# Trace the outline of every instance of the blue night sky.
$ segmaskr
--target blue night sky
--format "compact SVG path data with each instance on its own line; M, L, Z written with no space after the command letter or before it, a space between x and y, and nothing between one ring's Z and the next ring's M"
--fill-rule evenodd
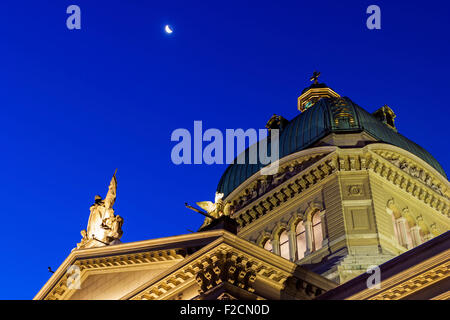
M302 89L310 85L309 78L315 69L322 72L321 80L337 91L371 112L386 103L395 110L398 131L425 148L439 161L447 172L450 168L448 129L450 112L448 102L450 41L450 6L443 1L236 1L52 0L29 1L5 0L0 2L0 143L2 240L0 245L2 281L0 299L31 299L50 277L47 267L57 268L81 239L80 230L85 229L95 194L105 195L112 175L118 167L118 196L114 211L125 218L122 241L129 242L188 233L187 229L197 230L204 218L184 208L184 203L214 199L214 192L226 165L173 165L170 156L174 143L170 141L171 132L179 127L192 131L194 120L202 120L204 129L263 128L272 114L280 114L289 119L297 115L296 100ZM66 7L76 3L81 9L81 30L67 30L66 25ZM366 8L373 3L381 7L381 30L368 30ZM173 26L174 34L168 35L163 31L166 24Z

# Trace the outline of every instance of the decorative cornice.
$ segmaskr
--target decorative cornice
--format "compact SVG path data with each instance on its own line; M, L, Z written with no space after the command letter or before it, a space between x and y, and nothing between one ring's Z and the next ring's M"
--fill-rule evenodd
M448 190L443 184L434 179L432 175L424 169L419 166L412 161L403 156L394 153L394 152L378 150L374 150L374 152L390 162L413 178L419 181L429 187L434 191L450 200L450 195L446 194Z
M443 192L439 192L435 189L433 189L422 181L410 175L410 173L405 171L398 167L390 161L386 159L374 152L367 155L367 164L368 170L373 172L384 179L392 183L398 187L435 210L441 212L444 216L449 217L449 212L450 202L448 198L443 195ZM423 174L427 177L429 182L432 178L429 174L425 173ZM417 164L414 168L420 168Z
M250 292L254 292L253 284L256 279L256 270L252 268L252 262L247 260L243 257L231 252L217 252L212 256L198 262L198 271L195 278L199 286L202 294L203 293L214 287L222 283L227 282Z
M316 147L300 151L286 156L279 160L279 170L277 173L278 177L277 181L281 181L281 174L286 171L293 168L296 170L300 168L302 170L309 164L308 161L313 158L322 157L333 152L338 149L338 147L332 146L324 146L320 147ZM239 200L239 198L250 192L257 184L263 180L268 178L268 175L262 175L260 170L250 177L234 190L223 200L227 202L234 202ZM268 192L270 188L264 188L263 193ZM259 194L258 197L259 197L263 194ZM314 161L310 162L314 164Z
M299 172L285 180L282 180L270 190L258 198L250 199L248 204L236 211L232 216L242 228L271 211L275 208L295 197L331 175L337 170L338 164L335 157L328 155L321 157ZM272 180L277 181L278 175ZM283 173L278 174L282 175Z
M366 289L346 299L350 300L396 300L403 299L408 296L440 281L444 280L450 276L450 250L443 251L444 252L399 273L380 282L381 289Z
M450 273L450 262L448 262L443 265L438 266L426 272L420 274L405 282L393 287L386 291L382 293L370 298L370 300L397 300L401 299L438 282L449 277Z
M446 291L448 292L445 292L435 297L429 300L450 300L450 291Z
M219 279L219 275L223 276L225 281L232 283L234 282L239 286L246 289L250 292L254 291L252 286L257 277L264 278L270 282L272 286L282 289L284 281L289 277L289 273L280 269L273 265L269 265L254 257L248 255L237 249L225 244L221 244L208 252L182 267L177 269L177 271L169 274L140 292L128 298L132 300L162 300L175 293L175 288L187 282L191 283L196 281L199 286L200 292L208 290L224 281ZM237 275L235 270L230 274L222 267L218 266L226 264L227 259L231 267L239 267L240 271Z

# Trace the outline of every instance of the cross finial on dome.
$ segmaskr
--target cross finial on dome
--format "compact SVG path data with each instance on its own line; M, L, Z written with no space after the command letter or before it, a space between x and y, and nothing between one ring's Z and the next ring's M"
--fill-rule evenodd
M320 72L316 71L315 72L314 70L313 75L310 79L310 81L314 81L313 84L318 84L318 78L321 74Z

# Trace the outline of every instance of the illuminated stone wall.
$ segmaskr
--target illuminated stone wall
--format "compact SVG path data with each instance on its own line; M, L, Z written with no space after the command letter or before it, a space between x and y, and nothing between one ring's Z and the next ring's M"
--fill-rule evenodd
M450 188L448 180L426 163L409 152L391 145L375 143L361 148L322 147L305 150L280 160L280 177L301 162L309 163L301 171L286 179L273 178L271 183L277 183L267 193L249 200L249 196L265 177L255 175L226 197L237 209L233 214L241 226L238 235L263 247L268 247L273 252L307 267L338 283L342 283L366 271L369 266L378 265L450 229L449 208ZM308 230L305 256L297 251L296 230L298 223L306 224ZM312 218L317 213L322 219L321 248L314 248L314 233L312 229ZM289 255L286 255L285 244L280 248L280 242L285 243L287 233L289 240Z

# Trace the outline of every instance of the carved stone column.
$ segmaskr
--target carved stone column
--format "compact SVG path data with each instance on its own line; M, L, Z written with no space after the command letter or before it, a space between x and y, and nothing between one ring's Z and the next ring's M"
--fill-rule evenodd
M298 260L297 250L296 235L295 230L292 230L292 229L288 231L289 244L290 260L290 261L294 261Z
M409 249L413 246L412 245L409 240L407 234L407 227L408 229L406 218L402 217L395 220L398 227L399 234L401 242L401 245Z
M411 231L412 239L413 237L414 246L417 246L423 243L420 233L420 227L416 225L410 229Z
M326 222L325 211L322 211L318 214L320 214L321 224L323 239L322 243L322 247L327 246L328 244L328 237L327 226Z
M305 256L309 254L313 251L313 247L312 236L313 238L312 229L312 222L310 221L305 221L304 223L305 231L306 245L306 249Z
M273 248L272 252L275 254L279 255L281 254L280 251L280 245L279 238L277 238L272 240L272 248Z

